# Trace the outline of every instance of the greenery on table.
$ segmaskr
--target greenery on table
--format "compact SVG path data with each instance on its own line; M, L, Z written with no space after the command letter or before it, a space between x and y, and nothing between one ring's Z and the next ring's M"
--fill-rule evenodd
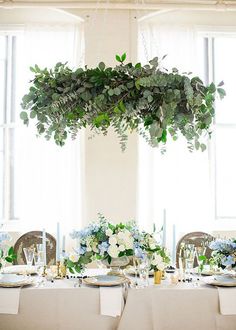
M11 238L9 234L5 232L0 232L0 269L4 266L6 262L11 263L16 259L16 255L14 252L14 251L13 247L8 248L7 245L7 243Z
M197 149L206 150L205 138L211 135L211 126L214 116L214 104L216 92L222 99L226 92L222 89L223 81L217 86L213 83L206 87L199 77L191 77L190 73L180 74L175 67L171 72L161 68L159 59L155 58L146 65L127 63L125 65L126 53L121 56L115 56L119 64L115 68L108 67L102 62L95 68L90 69L86 67L73 70L63 63L57 63L54 69L41 69L36 65L30 69L35 75L28 93L23 97L22 104L23 110L20 115L24 123L28 125L30 119L36 119L36 125L38 133L45 136L48 141L53 136L56 144L63 146L69 134L75 139L79 130L86 127L90 128L93 133L107 134L110 127L115 129L123 151L126 146L129 132L136 132L145 138L148 143L153 147L166 144L168 138L177 139L179 135L183 135L187 141L189 150Z
M147 253L147 255L150 261L150 269L156 271L163 271L170 263L170 257L165 247L159 245L153 235L154 234L145 233L144 236L142 243L143 250Z
M2 266L3 266L4 262L13 263L14 260L16 260L16 253L15 255L13 247L10 247L6 255L4 255L4 252L1 248L0 251L0 270Z

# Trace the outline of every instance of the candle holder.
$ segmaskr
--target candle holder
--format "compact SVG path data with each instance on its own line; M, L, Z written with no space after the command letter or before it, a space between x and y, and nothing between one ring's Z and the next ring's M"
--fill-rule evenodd
M47 268L45 264L43 267L43 270L42 277L46 277L47 274L46 271Z
M56 274L55 279L62 279L63 277L61 273L60 266L61 262L60 264L60 261L57 261L56 264L57 269L56 270Z

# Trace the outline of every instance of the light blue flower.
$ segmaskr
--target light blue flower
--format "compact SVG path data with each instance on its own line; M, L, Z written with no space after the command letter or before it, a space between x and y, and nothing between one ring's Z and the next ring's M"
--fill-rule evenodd
M0 244L4 242L6 242L10 240L11 240L11 236L6 232L0 232Z
M222 262L221 260L223 266L230 266L234 264L235 263L234 258L233 256L229 255L230 256L226 256L222 258Z
M102 243L98 245L99 253L102 255L104 255L105 252L107 252L109 245L107 242L102 242Z

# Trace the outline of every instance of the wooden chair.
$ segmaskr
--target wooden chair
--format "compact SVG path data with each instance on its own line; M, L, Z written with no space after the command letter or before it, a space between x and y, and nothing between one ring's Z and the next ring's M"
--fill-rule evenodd
M19 265L26 264L26 261L24 253L23 248L35 247L36 249L36 244L41 244L42 242L42 231L32 231L26 233L19 238L16 242L14 246L14 250L17 256L16 260L15 260L14 264ZM46 233L46 248L47 264L48 266L53 265L55 265L56 261L56 241L54 237L48 233Z
M192 244L197 247L200 246L202 246L204 244L206 247L206 254L205 254L208 259L212 256L211 255L212 250L208 247L209 243L215 238L213 236L207 233L203 232L191 232L189 233L188 233L181 238L177 244L176 251L176 267L179 268L179 261L181 246L182 243L187 244ZM197 265L197 261L195 257L194 266L195 268Z

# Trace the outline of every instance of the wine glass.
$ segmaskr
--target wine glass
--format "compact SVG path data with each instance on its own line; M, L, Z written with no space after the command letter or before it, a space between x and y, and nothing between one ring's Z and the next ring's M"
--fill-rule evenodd
M206 246L202 245L201 246L197 246L195 247L195 251L197 259L198 267L198 274L200 277L204 266L205 255L206 251Z
M145 287L149 286L149 275L150 265L150 261L147 254L143 254L142 259L141 257L140 262L138 266L138 270L140 279L140 287Z
M36 249L31 247L29 248L23 248L24 253L26 260L26 262L28 266L32 266L34 258L35 250Z
M193 244L185 244L184 251L183 251L185 260L185 264L186 272L190 277L190 274L194 266L195 252L195 245Z

